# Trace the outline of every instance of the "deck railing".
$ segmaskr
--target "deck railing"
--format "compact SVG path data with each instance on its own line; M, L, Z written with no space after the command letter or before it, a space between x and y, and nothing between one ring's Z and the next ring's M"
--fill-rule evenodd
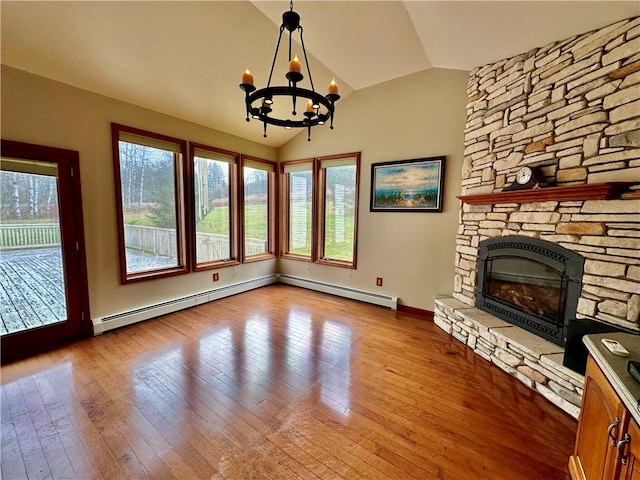
M160 228L147 226L135 225L125 225L125 248L132 249L147 254L171 258L177 258L176 245L177 247L176 233L175 229Z
M172 229L168 229L134 225L125 225L125 231L126 247L149 254L172 258L176 258L176 232ZM206 233L196 233L196 257L198 262L202 262L225 259L230 257L229 235ZM252 255L266 252L267 241L261 239L247 238L245 243L246 255Z
M196 257L198 262L206 262L231 258L230 250L229 237L228 235L204 233L197 233L196 238Z
M60 225L57 223L44 224L41 223L37 224L0 224L0 247L4 250L10 250L51 247L60 246L61 242L60 231Z
M227 235L204 233L197 233L196 238L196 257L198 262L204 262L216 260L226 259L230 258L230 253L229 236ZM245 255L255 255L267 252L267 241L262 239L247 238L245 242Z
M0 224L0 248L8 250L55 247L61 244L59 224ZM170 229L136 225L125 225L125 247L151 255L176 258L176 233L174 229ZM198 262L230 258L229 236L225 235L206 233L196 233L196 253ZM266 240L247 238L245 245L247 255L260 254L266 251Z

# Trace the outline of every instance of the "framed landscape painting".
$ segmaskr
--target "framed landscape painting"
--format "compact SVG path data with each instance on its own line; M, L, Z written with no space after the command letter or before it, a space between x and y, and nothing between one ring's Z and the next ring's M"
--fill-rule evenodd
M375 212L442 212L442 206L445 164L445 156L386 162L371 164L371 198L370 211Z

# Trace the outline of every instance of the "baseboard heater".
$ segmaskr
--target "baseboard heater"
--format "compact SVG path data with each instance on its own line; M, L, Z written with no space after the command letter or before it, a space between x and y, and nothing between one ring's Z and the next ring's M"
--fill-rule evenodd
M398 297L379 294L363 290L331 284L323 282L285 274L279 274L278 277L279 282L330 294L386 307L397 310L397 303Z
M196 294L121 313L107 316L97 320L98 324L94 323L94 334L98 335L106 331L122 327L170 313L199 305L271 284L276 283L278 279L276 274L273 274L233 284Z
M284 274L273 274L229 285L200 293L121 313L107 316L97 320L94 324L94 334L98 335L107 331L125 326L213 301L274 283L279 282L312 290L386 307L397 310L397 297L380 294Z

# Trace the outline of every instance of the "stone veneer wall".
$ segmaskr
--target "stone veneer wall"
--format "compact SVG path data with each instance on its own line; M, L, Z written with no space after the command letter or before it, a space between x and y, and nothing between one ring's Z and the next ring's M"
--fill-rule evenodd
M628 192L613 200L549 201L538 203L479 205L461 204L455 263L454 298L436 301L435 320L443 328L478 351L477 339L483 338L483 355L538 390L552 386L553 372L548 372L549 362L540 360L547 353L524 352L509 352L505 342L489 335L489 327L475 325L469 314L475 301L479 241L496 236L527 235L556 243L585 256L585 270L577 317L591 318L640 332L640 17L636 17L473 70L469 78L464 160L462 176L462 195L498 192L514 181L516 170L525 165L541 167L547 180L561 186L610 182L632 182ZM581 388L574 383L560 394L573 405L579 405ZM555 359L556 373L571 377ZM572 414L577 413L557 399L556 403ZM545 374L543 378L529 371Z

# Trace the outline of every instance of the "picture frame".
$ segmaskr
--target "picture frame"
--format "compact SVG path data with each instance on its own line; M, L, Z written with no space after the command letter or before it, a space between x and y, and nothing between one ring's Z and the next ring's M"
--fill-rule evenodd
M443 191L445 171L445 156L433 157L375 163L371 165L371 183L370 212L442 212Z

